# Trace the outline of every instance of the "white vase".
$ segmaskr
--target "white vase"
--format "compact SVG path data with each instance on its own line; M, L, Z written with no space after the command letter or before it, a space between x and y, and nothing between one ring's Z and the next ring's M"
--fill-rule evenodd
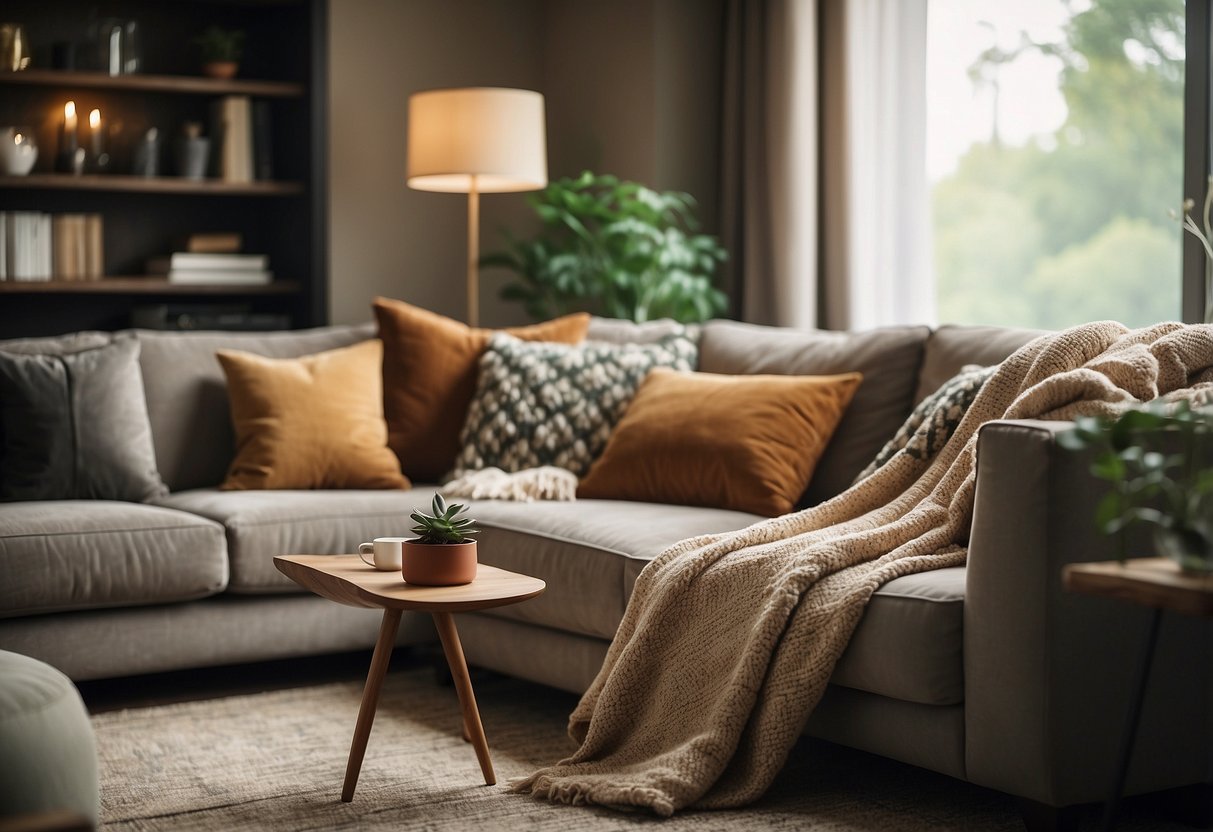
M29 131L22 128L12 127L2 127L0 131L0 172L6 175L25 176L32 170L38 154L38 148Z

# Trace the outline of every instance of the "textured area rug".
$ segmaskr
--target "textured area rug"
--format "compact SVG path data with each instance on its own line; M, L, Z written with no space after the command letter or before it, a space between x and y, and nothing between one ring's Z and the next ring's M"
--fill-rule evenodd
M509 792L503 784L574 750L564 728L577 697L493 674L474 682L499 784L484 786L472 747L461 739L458 706L453 688L436 685L432 671L423 668L391 673L387 678L353 803L341 804L339 795L362 684L347 682L104 713L93 717L101 763L103 828L107 830L429 830L458 829L549 830L738 830L1023 830L1015 805L1009 797L892 761L804 738L766 796L745 810L687 812L665 821L647 814L623 814L599 808L556 805ZM1180 830L1130 805L1121 830ZM1092 810L1082 827L1096 829L1098 815Z

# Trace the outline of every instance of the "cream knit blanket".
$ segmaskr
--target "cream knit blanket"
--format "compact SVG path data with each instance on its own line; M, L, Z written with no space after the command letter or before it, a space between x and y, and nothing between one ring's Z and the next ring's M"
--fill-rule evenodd
M790 752L874 590L899 575L964 564L973 503L977 430L982 423L1001 418L1069 419L1084 414L1114 414L1145 401L1175 393L1201 402L1213 380L1213 326L1166 324L1131 332L1118 323L1101 322L1038 338L1009 357L977 396L952 438L932 461L918 461L903 452L865 480L823 504L734 532L683 540L661 554L641 574L601 670L570 717L569 733L581 746L571 757L511 785L516 790L557 801L648 808L662 816L684 807L719 808L744 805L763 794Z

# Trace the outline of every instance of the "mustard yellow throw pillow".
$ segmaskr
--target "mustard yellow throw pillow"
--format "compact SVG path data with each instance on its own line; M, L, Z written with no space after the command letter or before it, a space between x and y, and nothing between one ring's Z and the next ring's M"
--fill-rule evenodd
M373 307L384 349L383 372L385 413L389 432L389 445L398 457L404 473L420 482L437 482L451 470L460 451L460 433L476 388L478 363L494 330L475 328L395 299L375 298ZM575 344L583 341L591 320L587 313L576 313L538 324L501 330L524 341L543 341Z
M375 339L353 345L296 359L274 359L237 351L218 351L217 356L226 374L237 452L222 488L231 490L349 488L390 489L410 487L387 443L387 430L383 414L381 373L382 343Z
M774 517L791 511L806 488L817 463L863 376L857 373L804 377L773 375L732 376L654 369L647 377L612 434L602 454L578 486L578 497L628 500L716 507Z

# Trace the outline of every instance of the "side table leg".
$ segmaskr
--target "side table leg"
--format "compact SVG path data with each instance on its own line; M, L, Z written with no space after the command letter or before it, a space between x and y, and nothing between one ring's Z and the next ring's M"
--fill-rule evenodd
M1141 714L1154 654L1162 612L1162 608L1154 608L1151 613L1150 622L1145 645L1141 656L1125 726L1122 737L1112 791L1106 804L1101 828L1106 832L1114 830L1120 801L1123 793Z
M341 799L344 803L352 801L376 710L382 685L392 652L402 614L400 609L385 609L364 690L348 761Z
M485 735L475 699L467 666L452 615L446 612L437 612L432 614L453 678L463 715L464 730L469 734L487 785L494 785L496 781Z

